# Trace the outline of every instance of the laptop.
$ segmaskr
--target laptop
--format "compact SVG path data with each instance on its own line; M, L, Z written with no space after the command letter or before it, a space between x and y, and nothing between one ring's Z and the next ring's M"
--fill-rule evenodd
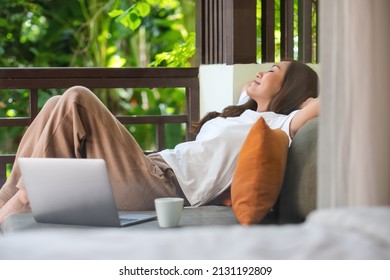
M103 159L76 159L54 158L19 158L18 160L24 184L30 201L30 205L34 217L37 222L75 225L94 226L120 227L132 225L156 219L156 215L152 214L138 213L119 213L117 210L105 162Z

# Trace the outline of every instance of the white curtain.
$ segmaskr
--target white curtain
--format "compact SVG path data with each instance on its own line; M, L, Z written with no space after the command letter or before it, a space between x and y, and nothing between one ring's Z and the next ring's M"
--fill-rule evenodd
M319 137L319 158L318 207L345 207L379 205L390 205L390 0L320 0L320 83L321 107Z

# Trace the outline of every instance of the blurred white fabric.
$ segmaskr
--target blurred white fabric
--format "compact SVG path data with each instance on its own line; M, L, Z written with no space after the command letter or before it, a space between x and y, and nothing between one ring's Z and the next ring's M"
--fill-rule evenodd
M222 259L297 259L301 260L312 259L334 260L345 259L390 259L390 207L378 207L376 208L358 208L314 211L303 224L287 225L263 225L248 227L243 227L239 225L224 226L185 227L162 230L145 230L124 231L120 229L108 229L96 228L56 230L32 230L0 236L0 259L61 259L65 260L74 259L142 259L146 260L155 259Z

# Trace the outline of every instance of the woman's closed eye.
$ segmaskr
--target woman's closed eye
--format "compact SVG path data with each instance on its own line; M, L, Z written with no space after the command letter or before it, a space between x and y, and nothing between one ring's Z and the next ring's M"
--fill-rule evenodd
M274 65L267 71L270 72L276 72L273 70L277 69L280 69L280 66L276 65Z

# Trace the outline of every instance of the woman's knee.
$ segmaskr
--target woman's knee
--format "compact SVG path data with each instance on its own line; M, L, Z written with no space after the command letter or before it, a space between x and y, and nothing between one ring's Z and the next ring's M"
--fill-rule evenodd
M63 93L61 102L65 103L70 105L75 103L86 107L90 107L96 105L97 103L101 103L99 99L92 91L85 87L81 86L74 86L68 89Z
M59 101L61 97L60 95L56 95L51 97L45 102L44 107L52 109L56 106Z
M46 115L48 117L54 109L60 100L61 96L60 96L56 95L58 96L53 96L48 99L45 103L40 113L40 115Z
M78 102L87 101L91 99L91 98L95 99L96 97L94 93L90 90L87 88L83 86L75 86L71 87L64 92L62 96L62 99L72 102Z

